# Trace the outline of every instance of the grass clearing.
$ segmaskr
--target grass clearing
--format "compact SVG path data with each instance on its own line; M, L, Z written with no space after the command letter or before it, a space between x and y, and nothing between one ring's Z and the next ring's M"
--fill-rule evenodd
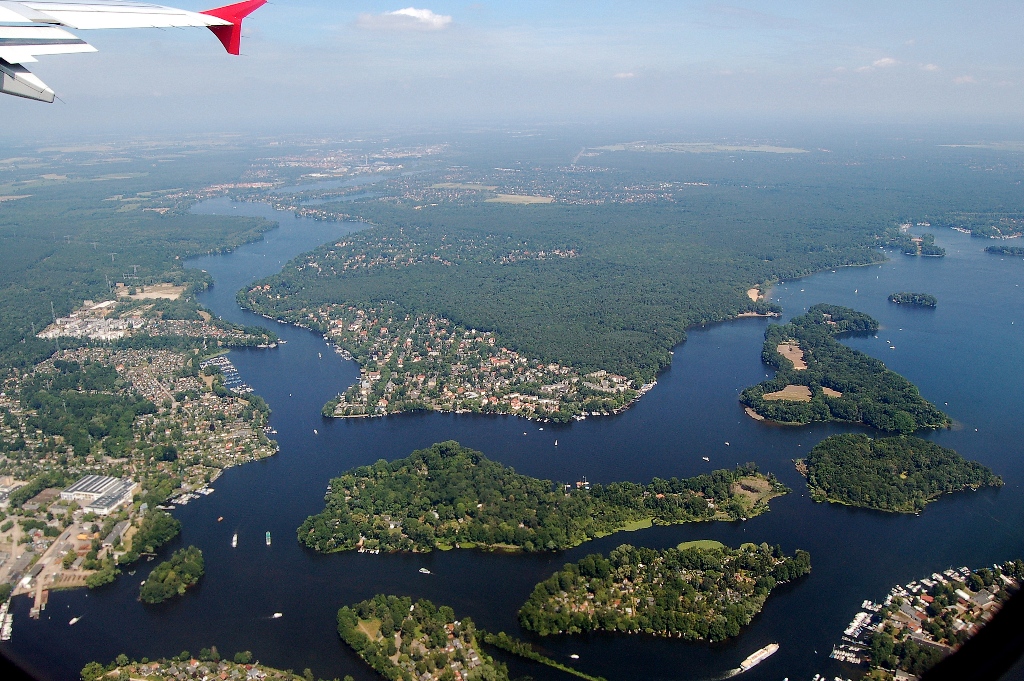
M762 399L770 401L783 400L801 402L811 402L811 392L810 387L790 384L779 391L764 394Z
M702 539L704 540L694 540L680 543L675 547L679 550L683 550L695 548L704 550L725 548L724 544L716 540Z
M357 628L366 635L370 641L375 641L379 637L381 621L375 618L374 619L364 620L360 619Z
M793 363L794 370L807 370L807 365L804 359L804 353L797 343L793 342L779 344L777 348L778 353Z

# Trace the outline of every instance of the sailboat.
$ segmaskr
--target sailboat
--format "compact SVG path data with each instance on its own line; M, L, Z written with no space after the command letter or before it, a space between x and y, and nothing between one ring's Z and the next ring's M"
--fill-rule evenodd
M236 548L237 547L238 535L237 533L234 533L231 544L232 548Z

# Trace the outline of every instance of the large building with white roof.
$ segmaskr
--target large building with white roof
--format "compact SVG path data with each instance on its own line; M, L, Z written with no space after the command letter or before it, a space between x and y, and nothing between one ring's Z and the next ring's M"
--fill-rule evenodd
M126 503L130 503L138 484L130 479L126 480L109 476L86 475L60 494L60 498L67 501L77 501L86 512L92 512L98 515L107 515Z

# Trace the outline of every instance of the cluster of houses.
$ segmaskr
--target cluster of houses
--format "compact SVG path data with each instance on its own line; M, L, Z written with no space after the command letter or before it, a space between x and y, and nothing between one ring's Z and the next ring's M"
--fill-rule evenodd
M192 659L184 661L164 660L142 663L130 663L105 672L99 679L113 679L122 678L121 673L126 672L129 678L143 678L156 681L297 681L304 678L292 673L275 669L258 664L239 664L223 660L215 662Z
M429 315L400 315L386 305L369 309L340 305L328 305L306 314L301 324L325 330L325 338L337 344L339 353L362 364L359 381L333 403L332 414L339 417L376 416L416 409L462 412L472 411L513 414L540 420L565 412L577 417L618 413L652 386L637 388L629 378L601 370L586 375L573 367L531 360L499 344L493 332L461 328L445 318ZM271 295L266 285L251 289L250 296Z

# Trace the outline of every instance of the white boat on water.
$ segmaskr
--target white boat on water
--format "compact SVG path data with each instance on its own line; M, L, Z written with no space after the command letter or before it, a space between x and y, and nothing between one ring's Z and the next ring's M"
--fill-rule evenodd
M237 547L238 535L236 532L233 536L231 544L232 548L236 548Z
M277 619L283 617L283 613L279 612L275 612L272 617L273 619Z
M420 573L425 574L431 574L430 570L422 566L419 570Z
M743 660L740 664L740 671L745 672L759 664L779 650L780 646L776 643L772 643L755 652Z
M81 617L73 617L69 622L69 626L76 624L79 620L80 622Z

